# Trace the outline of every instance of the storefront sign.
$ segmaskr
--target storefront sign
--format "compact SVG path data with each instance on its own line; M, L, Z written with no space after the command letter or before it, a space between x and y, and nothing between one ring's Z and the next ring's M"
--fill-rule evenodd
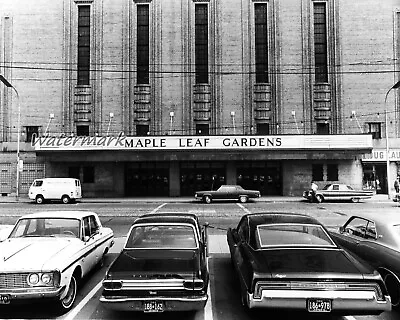
M362 161L366 162L370 161L371 162L382 162L386 161L387 157L386 156L386 149L373 149L371 153L365 154L363 155L362 160ZM390 149L389 152L389 161L400 161L400 149Z
M43 137L35 138L32 144L36 151L101 150L254 150L277 149L298 149L303 150L308 149L333 150L365 150L372 149L372 139L370 135L302 135L254 136L174 136L128 137L121 134L115 137L95 136Z

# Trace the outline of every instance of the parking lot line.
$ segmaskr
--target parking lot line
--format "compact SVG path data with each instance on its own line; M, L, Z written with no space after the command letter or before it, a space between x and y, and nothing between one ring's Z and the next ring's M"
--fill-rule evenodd
M104 280L101 280L85 297L85 298L81 300L79 304L70 311L64 319L65 320L73 320L76 316L85 306L88 302L100 289L102 285L102 281Z
M244 207L241 203L237 203L238 206L244 211L245 211L246 215L247 214L253 213L251 211Z
M154 214L155 213L160 209L168 203L164 203L160 205L156 208L154 209L149 213Z

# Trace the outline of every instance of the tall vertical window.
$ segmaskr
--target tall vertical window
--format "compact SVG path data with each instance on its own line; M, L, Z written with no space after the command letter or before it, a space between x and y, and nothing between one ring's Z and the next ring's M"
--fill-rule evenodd
M267 3L256 3L255 6L255 61L256 83L268 83L268 58L267 19Z
M315 62L315 82L328 82L328 76L327 53L327 34L326 11L326 3L314 3L314 40Z
M208 19L208 9L207 4L197 4L195 7L195 77L196 83L208 83Z
M77 71L78 85L89 85L90 57L90 6L78 6L78 69Z
M138 5L137 8L137 84L149 84L149 5Z

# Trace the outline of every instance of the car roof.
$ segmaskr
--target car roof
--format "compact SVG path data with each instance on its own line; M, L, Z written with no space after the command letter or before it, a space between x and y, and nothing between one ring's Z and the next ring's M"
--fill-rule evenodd
M381 224L385 225L392 224L390 225L400 224L400 213L397 211L387 211L381 210L383 211L372 211L374 212L365 211L358 213L352 215L352 217L356 216L361 218L365 218L378 223Z
M177 223L184 223L195 224L195 221L197 221L197 217L195 214L189 213L181 213L172 212L168 213L156 213L146 214L139 217L134 221L134 224L141 223L172 223L170 222Z
M321 225L321 223L316 219L310 216L305 214L285 212L262 212L258 213L253 213L247 214L248 219L250 227L255 227L258 225L266 224L285 223L316 224Z
M47 211L37 212L25 215L20 218L21 219L42 218L70 218L81 219L86 216L91 215L97 215L95 212L79 210L72 210L64 211L61 210L57 211Z

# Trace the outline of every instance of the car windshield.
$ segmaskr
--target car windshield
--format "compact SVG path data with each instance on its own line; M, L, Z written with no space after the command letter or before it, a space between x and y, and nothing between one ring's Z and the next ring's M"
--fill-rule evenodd
M129 248L166 249L190 249L197 248L197 245L194 228L190 225L164 224L158 225L142 225L134 226L131 231L125 248Z
M328 190L331 186L331 184L328 184L324 186L322 190Z
M258 235L257 244L259 248L274 247L278 246L289 247L309 246L314 247L336 247L336 245L325 231L320 225L306 224L270 224L268 225L261 225L257 227L257 231Z
M25 219L20 219L17 223L10 235L10 238L33 237L73 237L80 238L80 220L71 218L27 218Z

